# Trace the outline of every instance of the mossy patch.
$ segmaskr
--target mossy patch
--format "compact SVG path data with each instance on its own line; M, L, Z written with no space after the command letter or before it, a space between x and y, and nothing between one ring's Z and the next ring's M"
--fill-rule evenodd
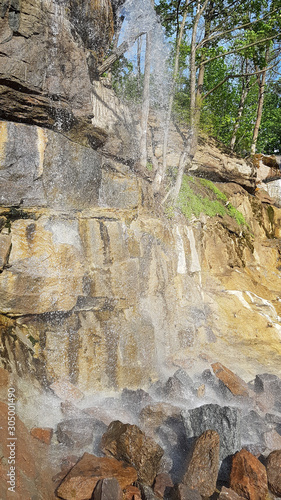
M238 210L228 201L228 197L215 186L212 181L184 175L180 192L175 206L189 219L194 215L195 217L199 217L201 213L211 217L219 216L223 217L227 215L234 219L239 226L248 226L248 225L242 213ZM167 207L166 212L169 217L172 217L173 211L172 207Z

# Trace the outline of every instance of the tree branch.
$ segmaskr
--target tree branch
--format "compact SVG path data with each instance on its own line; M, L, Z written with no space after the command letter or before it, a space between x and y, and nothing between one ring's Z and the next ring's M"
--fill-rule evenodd
M260 74L271 69L279 63L277 62L276 64L262 69L263 70L258 70L254 72L248 73L232 74L228 75L219 83L212 89L206 93L206 94L201 97L202 100L209 96L212 93L218 88L225 83L228 79L244 77L252 76ZM257 83L256 81L255 84Z
M114 63L117 60L130 48L139 37L145 34L145 32L142 32L138 34L138 35L131 39L127 41L125 41L106 59L105 60L97 69L98 74L101 75L111 67Z
M209 42L216 38L232 32L252 25L258 22L262 21L272 14L278 10L276 9L271 12L268 13L263 17L235 27L229 29L212 35L211 36L204 39L200 42L198 43L197 47L200 48L205 45L205 43Z
M197 66L197 70L201 65L209 64L208 63L225 56L230 54L235 53L260 44L265 42L268 41L272 40L276 38L281 37L281 34L280 34L265 38L261 40L256 41L244 46L242 46L213 57L207 60L205 60Z

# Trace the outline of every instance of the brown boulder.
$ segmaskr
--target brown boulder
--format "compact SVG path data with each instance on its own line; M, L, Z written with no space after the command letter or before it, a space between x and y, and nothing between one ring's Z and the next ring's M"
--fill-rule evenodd
M211 365L215 375L230 391L233 395L238 396L249 396L249 390L245 382L238 376L219 362L218 362Z
M114 458L102 457L97 457L88 453L84 453L84 455L70 471L66 476L58 488L56 492L59 497L65 500L86 500L90 500L96 485L99 480L110 477L111 478L116 478L121 488L123 489L137 480L137 474L135 469L123 463L119 462Z
M108 456L113 456L118 460L122 460L135 467L138 473L138 479L145 484L152 485L158 469L163 452L162 448L151 438L146 436L136 425L124 424L119 421L113 421L108 428L107 432L103 436L101 442L101 450Z
M263 500L268 496L267 476L265 467L260 463L258 459L245 449L240 450L242 451L236 453L233 458L230 480L230 488L234 490L239 495L250 500Z
M183 479L183 483L193 489L197 489L202 496L210 496L215 492L219 468L219 444L220 440L219 435L216 431L210 430L206 430L196 441L192 453L191 458L188 464L186 472Z
M281 449L271 452L268 456L266 462L266 468L269 488L272 493L277 497L281 497Z

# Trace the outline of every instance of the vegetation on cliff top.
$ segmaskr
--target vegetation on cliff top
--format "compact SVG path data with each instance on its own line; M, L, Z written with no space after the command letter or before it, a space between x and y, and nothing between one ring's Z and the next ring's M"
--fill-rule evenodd
M146 138L148 111L152 101L151 92L155 82L155 66L162 63L165 75L169 74L168 91L163 107L166 114L166 125L163 129L163 153L161 162L155 161L153 186L155 193L159 192L165 182L167 166L167 138L171 120L175 119L189 125L190 133L178 164L175 181L167 196L174 204L179 194L184 172L191 166L197 147L200 129L217 138L231 149L243 155L260 151L267 153L280 149L281 97L279 72L281 45L280 27L281 23L281 0L203 0L155 0L139 0L137 4L128 0L121 9L127 27L134 18L134 29L123 44L118 45L119 30L117 30L112 52L107 61L118 61L115 73L115 88L141 104L141 121L140 161L144 169L150 160L147 156ZM155 33L159 31L154 9L157 13L166 35L166 46L172 48L168 62L161 51L155 56ZM123 55L129 43L135 47L127 60ZM165 85L163 77L159 91L159 96Z

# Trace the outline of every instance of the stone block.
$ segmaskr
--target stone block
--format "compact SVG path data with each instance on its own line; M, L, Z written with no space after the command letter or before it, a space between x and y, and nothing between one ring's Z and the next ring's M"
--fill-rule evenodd
M182 482L192 489L198 490L203 497L210 497L215 492L219 468L219 453L220 441L219 434L215 431L207 430L196 440L190 457L184 477Z
M163 454L162 448L151 438L146 436L136 425L124 424L119 421L113 421L108 428L107 432L102 436L101 445L101 450L108 456L114 456L117 460L122 460L135 467L138 473L138 480L144 483L151 486L153 483L159 467L159 464Z
M243 380L230 370L224 366L220 363L213 363L211 366L216 376L229 390L234 396L243 396L248 397L250 392L246 384Z
M137 473L135 469L113 458L103 457L97 457L88 453L84 453L82 457L65 477L56 492L57 496L65 500L87 500L91 500L94 489L99 480L110 477L111 478L116 478L122 490L137 480Z
M281 497L281 449L279 449L274 451L269 454L266 460L266 468L269 488L272 493L277 497Z
M268 490L266 469L258 459L243 448L241 451L236 453L233 458L230 479L230 488L235 491L238 495L248 499L249 500L265 500L268 496Z
M217 431L220 437L220 460L223 460L231 455L241 448L241 443L240 418L240 413L239 409L226 406L223 407L216 404L206 404L194 409L183 411L182 414L187 438L199 437L205 430L213 430Z

